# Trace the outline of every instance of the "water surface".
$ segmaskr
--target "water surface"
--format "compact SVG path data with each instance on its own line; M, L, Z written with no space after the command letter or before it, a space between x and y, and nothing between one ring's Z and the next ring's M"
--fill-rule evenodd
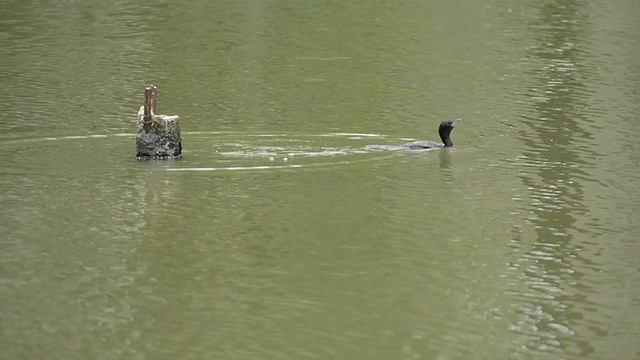
M358 358L375 359L630 359L640 357L638 246L638 115L640 111L637 24L640 7L631 0L600 2L401 2L249 2L165 1L154 4L133 0L104 2L0 0L0 149L4 155L0 163L0 354L9 359L196 359L207 358L254 359ZM158 111L181 116L184 155L177 161L135 161L135 116L148 83L159 86ZM464 118L452 135L456 147L433 151L380 151L375 148L421 139L437 140L436 127L443 118Z

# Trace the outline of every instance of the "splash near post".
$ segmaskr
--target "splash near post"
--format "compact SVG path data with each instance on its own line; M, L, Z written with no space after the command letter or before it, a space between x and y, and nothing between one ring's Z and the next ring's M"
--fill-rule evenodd
M148 85L145 90L145 94L144 105L139 109L137 122L138 128L136 145L137 149L136 153L136 157L140 159L152 158L153 159L168 159L180 157L182 152L182 148L179 121L179 116L156 115L156 107L157 87L153 85Z

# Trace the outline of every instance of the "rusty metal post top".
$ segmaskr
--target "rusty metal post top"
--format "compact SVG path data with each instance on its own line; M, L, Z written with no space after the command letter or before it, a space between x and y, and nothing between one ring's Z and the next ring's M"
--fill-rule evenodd
M154 85L148 85L145 89L144 110L144 114L146 118L157 113L157 87Z

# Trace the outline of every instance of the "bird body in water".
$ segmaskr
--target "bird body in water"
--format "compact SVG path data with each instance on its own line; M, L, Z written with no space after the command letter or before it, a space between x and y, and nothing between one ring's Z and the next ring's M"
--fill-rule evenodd
M439 135L442 141L442 143L431 141L416 141L400 145L404 148L414 150L425 149L440 148L449 147L453 146L453 142L451 141L450 134L453 129L462 119L453 119L451 120L446 120L440 123L438 130Z

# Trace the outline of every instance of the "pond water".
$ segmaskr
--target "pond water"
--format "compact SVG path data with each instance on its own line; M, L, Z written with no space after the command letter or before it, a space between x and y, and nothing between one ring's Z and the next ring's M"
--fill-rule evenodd
M590 1L310 1L22 1L0 0L0 152L0 354L7 359L585 359L640 359L639 186L640 43L637 38L640 3L634 0ZM135 156L135 118L147 84L158 85L158 112L180 115L184 153L179 161L136 161ZM463 118L452 134L454 148L425 151L394 151L388 146L419 139L436 140L440 120Z

